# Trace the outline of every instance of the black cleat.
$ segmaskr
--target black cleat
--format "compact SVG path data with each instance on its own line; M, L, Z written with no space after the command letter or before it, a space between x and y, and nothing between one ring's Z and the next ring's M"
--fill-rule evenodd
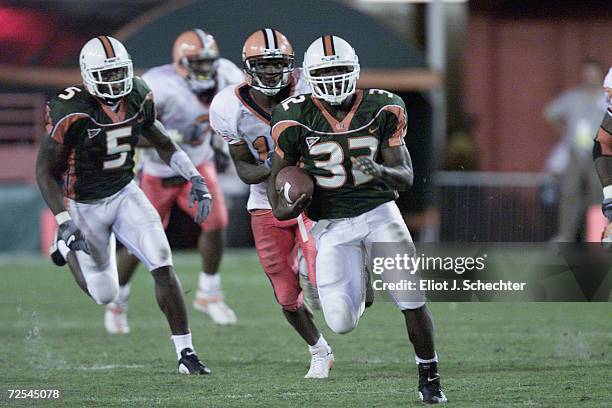
M199 359L195 353L191 348L186 348L181 351L181 358L178 363L178 367L179 373L184 374L198 374L202 375L211 374L211 370L203 363Z
M49 249L49 254L51 259L54 264L61 267L62 266L66 265L66 261L62 255L58 248L57 241L58 243L57 231Z
M419 398L425 403L433 404L442 403L447 403L448 399L443 392L440 385L440 377L437 368L437 363L432 363L418 364L419 378L419 392L418 390Z

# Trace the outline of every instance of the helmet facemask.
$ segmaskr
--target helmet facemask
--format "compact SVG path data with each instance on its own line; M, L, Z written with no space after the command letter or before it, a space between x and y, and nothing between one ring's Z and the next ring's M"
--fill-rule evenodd
M181 60L181 64L186 67L189 79L200 81L205 81L213 79L216 73L218 62L218 58L214 57L183 57Z
M264 94L268 96L273 96L277 94L290 83L291 75L294 69L294 57L290 55L278 54L266 56L256 56L248 58L244 61L244 69L250 79L251 86Z
M117 100L130 93L133 85L133 66L131 60L106 63L104 67L87 67L84 63L81 70L84 83L90 93L105 100Z
M332 105L341 105L347 98L355 93L357 80L359 78L360 68L358 62L345 62L335 61L335 62L312 67L305 69L305 76L311 88L314 97L321 99Z

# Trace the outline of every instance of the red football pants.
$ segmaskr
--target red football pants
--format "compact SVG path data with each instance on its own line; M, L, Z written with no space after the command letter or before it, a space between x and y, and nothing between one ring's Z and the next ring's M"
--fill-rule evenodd
M309 280L315 284L315 271L316 247L314 239L310 233L313 222L303 214L293 220L280 221L274 217L271 210L256 210L251 213L251 222L257 253L264 270L271 282L276 299L283 309L290 311L295 311L304 303L299 282L297 251L298 247L301 249L306 262Z

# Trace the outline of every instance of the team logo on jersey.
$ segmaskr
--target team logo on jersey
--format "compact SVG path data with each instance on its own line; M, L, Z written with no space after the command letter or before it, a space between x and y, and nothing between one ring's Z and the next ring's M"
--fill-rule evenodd
M91 139L95 137L101 132L101 128L97 128L95 129L87 129L88 137Z
M306 143L309 149L320 140L320 137L306 137Z

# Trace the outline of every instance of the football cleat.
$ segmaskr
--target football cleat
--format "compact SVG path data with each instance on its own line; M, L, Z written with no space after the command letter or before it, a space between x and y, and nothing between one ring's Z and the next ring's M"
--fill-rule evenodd
M130 329L127 318L127 307L120 307L113 303L109 303L106 307L104 321L105 327L108 333L113 334L126 334L130 332Z
M213 322L220 325L232 325L237 323L237 318L233 310L227 306L222 295L211 296L203 295L199 291L193 303L194 308L209 315Z
M67 262L65 258L64 258L59 250L58 245L58 231L56 231L55 235L52 241L51 245L49 249L49 254L51 259L54 264L58 266L62 266L66 265Z
M418 364L419 378L419 387L418 394L421 401L431 404L443 403L447 403L448 399L443 392L440 385L440 377L437 368L437 363L435 363Z
M199 359L195 353L191 348L186 348L181 351L181 357L178 363L178 369L179 373L184 374L191 374L204 375L211 374L211 370L202 362Z
M318 347L311 351L311 362L309 370L304 378L328 378L329 372L332 368L334 363L334 357L331 349L328 345L323 347Z

